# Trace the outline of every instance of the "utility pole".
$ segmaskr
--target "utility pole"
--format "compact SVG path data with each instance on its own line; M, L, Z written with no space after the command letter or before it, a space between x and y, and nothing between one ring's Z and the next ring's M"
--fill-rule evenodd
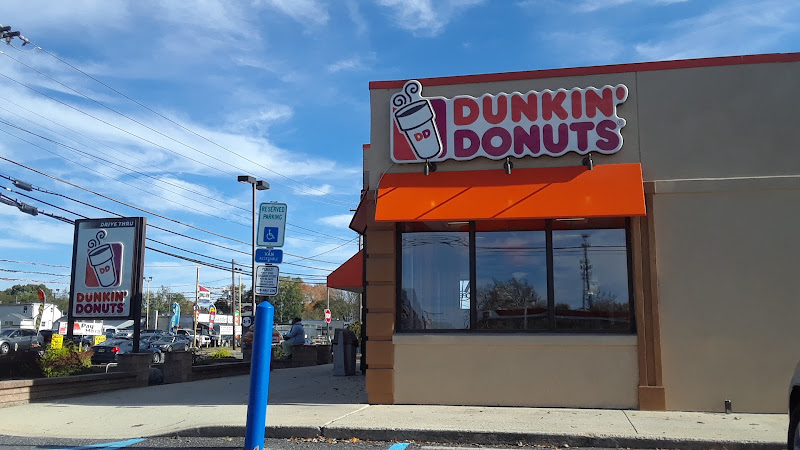
M232 349L235 350L236 348L235 332L236 320L236 313L239 311L236 309L235 292L235 259L232 259L232 269L231 273L232 277L232 282L230 292L230 301L232 313L233 320L232 343Z
M7 44L10 44L13 38L16 37L23 41L22 47L28 44L29 40L22 36L20 31L12 31L11 26L4 26L0 25L0 40L5 40Z
M196 268L196 285L195 298L193 308L193 347L197 347L197 323L199 307L198 303L199 289L199 271L200 269L198 265Z
M592 308L592 302L590 290L591 270L592 266L588 258L588 249L591 245L588 240L589 236L588 234L582 234L583 242L581 245L584 254L583 258L580 262L581 275L583 287L583 309Z
M326 282L326 288L327 306L326 310L330 310L330 289ZM329 321L328 323L326 319L327 330L327 336L329 343L332 341L330 333L330 323Z

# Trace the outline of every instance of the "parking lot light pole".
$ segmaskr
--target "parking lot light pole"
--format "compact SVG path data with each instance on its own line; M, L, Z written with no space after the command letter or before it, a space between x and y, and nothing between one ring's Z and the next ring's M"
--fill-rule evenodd
M252 248L251 256L252 272L251 289L252 295L251 299L252 305L252 316L254 319L256 312L256 294L255 290L256 276L255 254L257 238L256 236L257 226L257 215L256 192L258 190L266 190L270 187L268 183L261 180L256 180L255 177L247 175L238 176L239 182L253 185L252 186L252 208L253 218L251 238Z
M150 330L149 321L149 312L150 290L150 281L152 280L152 276L150 277L144 277L147 282L146 306L146 330Z

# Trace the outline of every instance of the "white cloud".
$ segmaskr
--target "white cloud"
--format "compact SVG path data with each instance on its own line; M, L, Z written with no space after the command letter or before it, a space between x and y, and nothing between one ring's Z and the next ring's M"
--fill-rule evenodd
M603 29L594 29L584 32L568 32L560 31L550 32L542 34L542 39L548 41L554 48L563 49L563 54L568 55L578 61L598 63L604 63L616 59L621 55L625 48L623 44L618 38L615 32L611 32Z
M393 10L392 17L397 26L411 32L416 36L427 37L434 37L441 34L451 20L465 10L483 3L483 0L449 0L433 5L433 0L377 0L379 4Z
M334 227L341 228L348 228L353 216L352 214L340 214L342 215L337 215L318 218L318 222Z
M368 31L368 24L367 20L360 11L356 0L347 0L346 4L348 11L349 16L351 20L354 24L356 28L356 33L359 37L365 35Z
M575 6L575 10L579 12L587 13L594 12L599 10L623 5L631 2L633 0L585 0Z
M327 23L329 19L325 4L317 0L260 0L259 4L265 4L280 11L295 20L304 24L311 23L319 25Z
M633 3L633 0L583 0L583 1L574 6L575 11L583 13L589 13ZM667 5L686 2L689 0L648 0L646 1L638 1L639 4L649 5L647 4L656 5Z
M667 38L640 43L634 48L643 58L651 60L663 60L738 54L759 53L781 41L787 34L800 32L800 4L778 0L770 0L756 3L733 1L720 5L704 14L672 23L667 27L671 34Z
M364 67L359 57L354 57L352 58L340 60L332 64L327 67L327 71L331 73L335 73L343 71L357 71L363 69Z
M257 109L248 111L246 110L237 110L235 114L228 116L226 120L228 130L235 133L244 133L255 136L266 136L270 127L277 122L282 122L291 119L293 115L293 110L289 105L276 104L274 105L264 105Z

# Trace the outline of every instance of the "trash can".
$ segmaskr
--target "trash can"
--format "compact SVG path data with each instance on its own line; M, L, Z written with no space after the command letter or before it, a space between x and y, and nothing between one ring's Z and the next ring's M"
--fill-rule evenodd
M333 375L337 376L354 375L356 371L356 349L358 346L358 340L353 332L348 329L337 328L334 333L333 346Z

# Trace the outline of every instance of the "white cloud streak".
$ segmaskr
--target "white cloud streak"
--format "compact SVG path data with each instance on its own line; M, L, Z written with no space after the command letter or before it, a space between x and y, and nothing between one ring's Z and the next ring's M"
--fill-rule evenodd
M409 31L416 37L435 37L442 33L452 19L465 10L483 3L483 0L449 0L437 3L434 7L433 0L377 0L379 5L392 9L391 17L399 28Z

